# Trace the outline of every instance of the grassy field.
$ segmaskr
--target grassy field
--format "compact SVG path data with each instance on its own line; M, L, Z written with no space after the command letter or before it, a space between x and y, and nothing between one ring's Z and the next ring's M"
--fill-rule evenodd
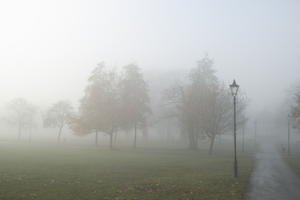
M0 200L27 200L31 199L46 200L132 200L152 200L159 199L168 200L187 199L228 200L242 199L246 189L253 164L251 156L239 156L240 176L237 180L232 177L232 155L225 151L219 152L212 156L208 156L206 152L191 152L183 150L149 150L139 149L135 151L128 149L111 151L99 148L69 146L65 147L52 145L51 149L48 145L15 145L1 144L0 149Z
M299 175L300 177L300 152L299 143L297 143L292 145L291 146L291 153L289 157L287 154L287 152L282 153L283 152L281 152L285 159L293 171Z

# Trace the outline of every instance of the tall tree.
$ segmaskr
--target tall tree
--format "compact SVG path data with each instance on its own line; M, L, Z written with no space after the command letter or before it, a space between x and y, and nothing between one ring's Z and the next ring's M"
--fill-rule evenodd
M293 127L299 130L300 130L300 88L297 88L297 89L294 93L293 105L291 107L291 112L290 114L293 119Z
M214 71L212 68L213 61L207 57L205 57L198 62L197 67L193 68L190 72L188 78L185 83L178 83L170 88L166 90L166 99L172 107L176 109L175 113L179 121L182 133L186 133L189 143L189 148L194 150L198 148L198 141L205 132L205 126L208 124L204 124L206 120L207 116L206 110L212 110L208 106L210 99L218 85L218 81Z
M36 116L37 111L35 107L30 103L24 99L22 98L18 98L13 100L8 104L8 108L10 111L10 115L8 119L7 120L9 123L15 126L17 126L18 132L18 139L20 139L23 131L23 129L33 127L35 122L34 119L35 114Z
M197 66L191 70L187 81L185 84L177 84L166 91L166 98L170 105L176 109L176 115L179 121L181 128L181 132L186 133L189 143L189 149L197 149L198 145L198 140L204 136L210 140L209 154L211 154L213 150L215 139L217 135L223 134L232 129L232 113L231 97L228 88L219 81L213 69L213 61L208 57L206 56L198 62ZM244 107L240 106L240 113L243 113Z
M203 129L205 134L210 140L209 154L212 154L216 137L216 136L224 134L229 132L230 134L233 130L233 108L232 97L227 86L221 84L216 88L215 88L209 96L207 104L207 108L204 113ZM237 97L237 127L238 129L242 128L245 124L247 120L245 113L245 111L247 104L247 100L245 95L241 95Z
M102 132L107 133L110 137L110 148L113 149L113 135L118 128L120 115L119 112L120 108L119 103L118 82L118 78L117 73L113 70L109 70L105 67L104 63L100 63L93 71L91 75L88 80L88 85L85 90L85 94L80 103L79 111L79 115L73 118L72 122L70 127L74 130L76 134L80 134L82 135L92 133L96 133L96 140L98 132Z
M147 114L152 113L149 105L150 101L148 93L148 87L146 82L144 79L139 67L135 64L131 64L124 67L125 72L120 82L120 93L122 117L122 122L123 128L128 129L134 129L134 148L136 148L137 142L137 132L138 128L142 128L145 132L146 124L146 120Z
M60 101L51 106L51 107L47 112L44 118L44 127L49 128L58 128L58 130L57 141L60 142L62 131L66 124L67 124L67 120L70 118L73 113L73 108L70 102L66 101Z

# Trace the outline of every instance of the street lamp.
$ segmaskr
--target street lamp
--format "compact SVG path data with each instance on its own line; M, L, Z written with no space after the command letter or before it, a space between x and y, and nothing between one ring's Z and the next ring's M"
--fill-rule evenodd
M290 126L291 122L290 121L292 117L292 116L290 113L288 116L288 147L287 152L289 157L290 153Z
M239 89L239 85L237 85L235 79L232 84L230 86L231 93L233 97L234 107L234 177L238 177L238 165L237 161L236 144L236 97Z

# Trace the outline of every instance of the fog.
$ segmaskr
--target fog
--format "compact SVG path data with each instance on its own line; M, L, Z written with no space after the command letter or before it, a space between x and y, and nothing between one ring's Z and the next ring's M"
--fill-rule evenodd
M197 60L206 53L214 59L217 72L221 79L228 83L235 77L251 100L251 108L258 111L266 107L272 109L280 104L288 87L296 82L300 71L299 64L299 38L300 28L298 24L300 6L298 1L253 1L249 2L233 1L148 1L143 0L119 1L28 1L2 1L0 7L0 22L1 26L0 39L1 66L0 70L1 104L15 97L23 97L41 104L48 104L58 99L71 99L75 104L81 96L86 83L86 78L98 62L104 61L112 65L119 67L135 61L148 74L156 74L161 71L186 70L194 66Z
M119 69L128 64L135 63L140 67L149 86L152 107L161 105L162 92L174 83L186 77L190 69L196 66L197 61L207 54L215 62L213 67L219 79L228 86L234 78L238 81L240 88L249 100L247 112L251 127L260 116L271 112L273 117L279 115L284 110L288 110L287 99L291 98L290 91L298 82L300 60L298 54L300 46L299 32L300 28L298 24L300 3L296 1L253 1L249 2L231 1L163 1L132 0L124 1L31 1L4 1L0 3L0 51L1 55L0 66L0 85L1 95L0 104L3 111L12 99L21 97L33 103L43 112L54 103L60 100L69 100L77 110L79 101L83 96L89 75L99 62L104 61L108 67Z
M255 160L254 155L262 155L268 164L268 159L274 160L265 151L277 149L275 160L280 158L280 162L274 164L289 177L296 177L289 170L281 156L287 156L287 148L295 148L294 153L300 156L298 135L300 124L300 36L300 0L254 0L250 1L230 0L224 1L212 0L28 0L0 1L0 148L15 148L13 152L21 152L24 144L53 155L40 144L47 143L52 150L57 148L64 155L76 153L62 148L81 145L87 148L121 150L117 153L127 153L128 149L150 152L159 149L173 149L172 154L178 150L192 150L190 164L198 152L228 157L232 152L234 126L237 122L237 149L243 159ZM237 120L233 122L233 105L229 86L234 79L238 83ZM114 152L109 152L109 159L116 158ZM0 160L9 162L0 152ZM76 167L76 159L68 164ZM262 145L275 141L277 145ZM28 150L28 154L35 159L34 154ZM6 173L5 168L0 169L0 173ZM255 191L254 200L260 191ZM154 153L156 160L160 153ZM265 171L254 172L259 175ZM286 182L295 178L286 178ZM7 199L18 199L12 196ZM285 190L281 195L284 199ZM114 199L111 195L107 199Z

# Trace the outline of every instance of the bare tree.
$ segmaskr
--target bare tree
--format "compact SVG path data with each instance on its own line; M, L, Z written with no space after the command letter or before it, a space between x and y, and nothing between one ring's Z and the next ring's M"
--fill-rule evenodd
M58 128L58 130L57 141L60 142L62 131L65 126L67 123L67 121L73 113L73 108L70 102L66 101L60 101L52 105L52 106L47 112L44 118L44 124L43 122L45 128Z
M212 154L216 137L217 135L221 135L229 132L231 133L233 129L233 112L232 97L230 93L228 88L224 85L220 84L218 87L213 90L208 99L206 109L203 115L204 116L203 121L203 126L204 132L210 141L209 154ZM239 129L243 127L247 120L245 113L245 110L247 105L246 96L238 96L237 113L237 128Z

